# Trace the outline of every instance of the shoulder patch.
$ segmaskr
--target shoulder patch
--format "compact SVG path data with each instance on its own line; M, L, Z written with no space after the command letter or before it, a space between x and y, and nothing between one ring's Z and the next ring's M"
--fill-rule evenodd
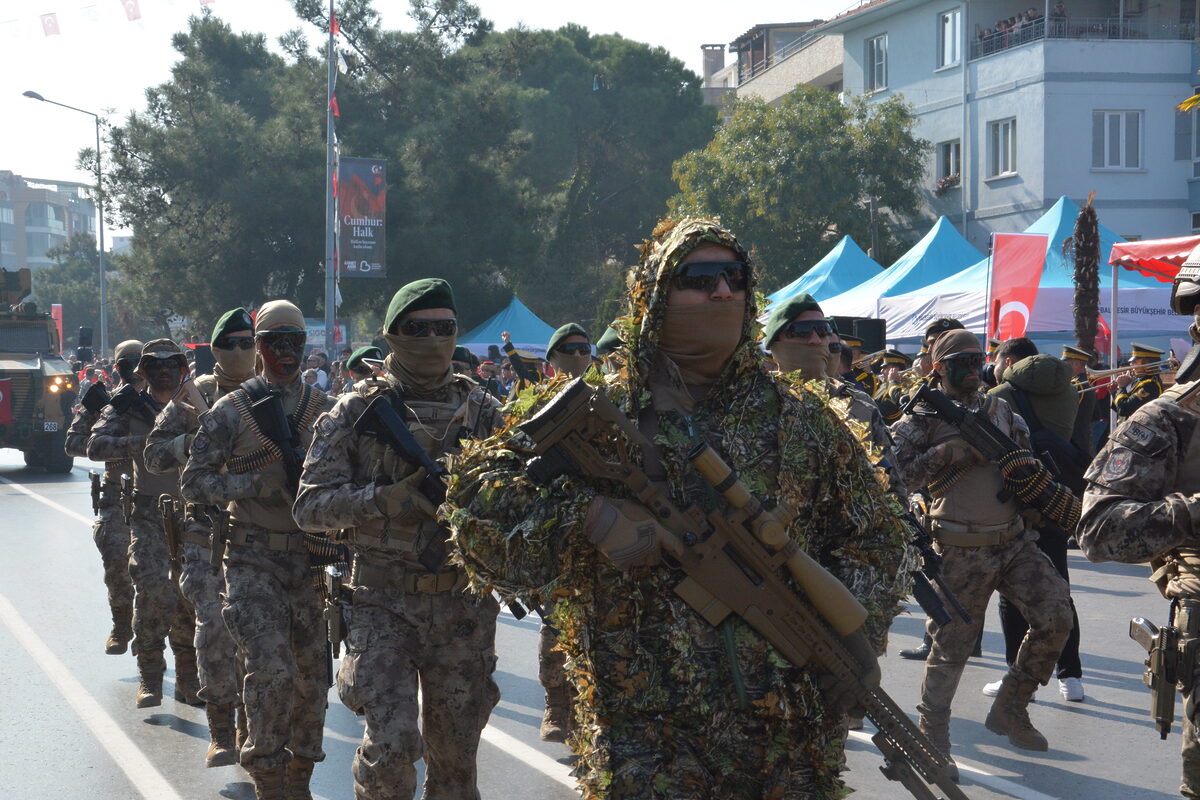
M1166 450L1170 443L1162 434L1139 421L1139 417L1143 416L1144 408L1138 414L1121 424L1113 435L1115 441L1137 452L1150 456L1155 456Z
M206 412L202 416L200 420L201 427L204 431L211 432L219 427L219 423L215 416L210 412Z
M1155 438L1155 434L1150 430L1136 421L1131 421L1126 427L1124 433L1124 437L1131 441L1144 447L1151 445Z
M1125 477L1130 471L1133 462L1132 453L1124 448L1114 448L1104 463L1101 476L1104 481L1114 481Z
M336 429L338 424L336 417L332 416L333 412L331 411L321 417L317 423L317 432L322 438L326 438L332 435Z
M202 430L198 432L191 443L190 452L194 454L203 453L208 450L211 442L206 432Z

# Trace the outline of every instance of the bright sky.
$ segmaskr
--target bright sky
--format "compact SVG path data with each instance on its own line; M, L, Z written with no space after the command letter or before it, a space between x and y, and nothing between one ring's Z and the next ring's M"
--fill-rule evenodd
M91 176L74 169L77 150L95 143L92 118L21 96L24 90L35 90L48 99L111 116L118 123L131 111L144 107L144 88L166 81L176 54L170 45L170 35L185 28L188 16L200 11L203 0L0 0L0 167L28 177L91 182ZM501 31L523 22L529 28L555 28L572 21L598 33L617 32L629 38L664 47L699 73L701 43L727 43L756 24L827 18L854 4L855 0L748 0L735 3L700 3L695 0L474 0ZM207 7L238 31L263 32L271 40L287 30L301 25L287 0L209 0ZM408 0L375 0L387 27L407 27ZM41 15L54 13L60 35L45 36ZM124 6L133 2L142 18L129 22ZM311 26L306 31L314 43L319 33Z

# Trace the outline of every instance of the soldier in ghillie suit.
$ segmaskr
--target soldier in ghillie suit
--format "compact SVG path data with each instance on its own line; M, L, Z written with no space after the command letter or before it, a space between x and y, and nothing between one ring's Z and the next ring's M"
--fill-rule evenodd
M1180 650L1200 635L1200 541L1196 533L1200 520L1200 378L1200 264L1186 263L1173 287L1171 306L1178 313L1194 315L1189 331L1194 344L1176 374L1176 384L1160 396L1141 405L1117 428L1085 474L1088 484L1083 501L1083 514L1076 531L1081 550L1093 562L1150 563L1155 570L1152 577L1165 598L1171 600L1173 624L1180 629ZM1180 673L1177 680L1185 702L1182 727L1182 796L1200 799L1200 704L1196 695L1200 684L1200 666L1190 674ZM1173 685L1163 689L1173 693Z
M97 519L93 526L93 539L101 556L113 625L105 644L105 653L115 655L124 654L133 635L132 624L134 591L129 572L130 531L122 513L120 494L120 475L130 473L133 467L127 457L105 460L105 469L100 481L99 497L95 499ZM108 399L101 383L95 383L84 395L65 437L65 450L70 456L85 457L92 429L100 418ZM123 386L133 383L136 391L141 388L142 379L134 373L144 343L136 340L125 340L115 347L114 360Z
M421 279L399 289L387 309L384 337L389 347L383 377L361 381L316 423L316 435L306 461L293 514L306 530L344 529L354 557L351 575L352 603L347 648L336 678L340 697L351 710L366 717L366 730L351 767L357 800L411 799L416 789L416 761L425 757L425 798L478 798L476 759L481 733L500 694L492 677L496 663L494 643L498 605L492 597L464 593L468 579L461 568L446 562L448 531L435 517L441 491L435 477L356 424L372 402L380 402L412 433L414 444L430 459L444 460L458 449L459 437L476 430L479 418L493 419L496 401L468 376L450 368L458 330L455 304L450 285L439 279ZM416 701L420 685L423 707Z
M636 514L641 506L613 483L563 476L540 488L526 476L520 456L501 435L463 451L444 507L474 590L555 602L552 622L560 633L570 676L578 694L568 745L580 756L575 771L585 798L836 798L846 790L839 777L843 717L826 707L814 672L790 665L749 626L733 616L714 628L672 591L682 575L660 561L669 538L653 533L633 547L620 547L599 519ZM907 589L900 568L906 535L880 477L855 440L817 395L771 377L758 350L753 271L747 254L733 235L711 220L691 219L659 225L630 277L629 314L617 322L624 345L614 357L621 362L601 387L656 447L632 455L676 504L718 508L721 500L690 467L686 454L701 439L713 447L768 507L786 507L788 535L841 580L869 611L865 631L878 647ZM563 384L556 382L522 394L510 409L517 423L548 401Z
M196 613L195 645L200 686L198 697L205 702L210 738L205 764L209 767L236 765L235 707L240 697L240 671L234 642L222 618L223 569L212 564L211 539L214 507L190 503L186 506L179 544L181 565L180 591ZM148 438L143 458L152 472L176 475L186 466L189 447L199 428L199 414L206 412L222 397L240 387L243 382L255 376L254 324L248 311L238 307L220 316L209 339L216 362L213 374L195 378L195 395L173 399L160 413Z

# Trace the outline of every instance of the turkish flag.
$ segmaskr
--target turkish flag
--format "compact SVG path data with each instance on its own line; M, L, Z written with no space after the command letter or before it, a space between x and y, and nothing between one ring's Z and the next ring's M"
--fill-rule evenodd
M56 12L40 15L42 25L45 36L59 35L60 31Z
M7 379L0 379L0 424L4 425L8 425L12 424L12 405L10 396L12 381Z
M1097 353L1102 356L1110 353L1111 345L1111 330L1104 319L1102 315L1098 314L1097 319L1097 331L1094 343L1094 347Z
M990 309L988 325L988 336L1003 341L1025 335L1039 288L1049 236L1040 234L998 233L993 235L993 251L990 274Z
M138 0L122 0L122 4L126 13L128 21L134 21L140 19L141 15Z

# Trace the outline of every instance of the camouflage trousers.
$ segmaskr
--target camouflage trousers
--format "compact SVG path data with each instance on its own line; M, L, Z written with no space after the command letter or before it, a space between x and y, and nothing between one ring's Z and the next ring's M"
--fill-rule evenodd
M190 604L183 600L177 585L170 577L170 561L161 519L156 509L137 507L133 514L130 527L129 572L134 586L133 651L150 672L165 670L164 640L169 639L172 650L177 655L194 653L195 622Z
M491 596L478 598L455 591L436 594L408 594L393 590L359 589L355 592L345 657L341 660L337 681L340 697L347 707L366 718L366 729L352 765L356 800L412 799L416 789L415 761L425 757L424 800L467 800L478 797L476 760L480 737L500 693L492 677L496 664L494 644L498 605ZM423 697L420 709L417 700L418 684Z
M1072 611L1068 585L1032 539L1019 538L1005 545L976 548L941 545L945 581L972 617L972 623L955 622L938 629L927 622L927 631L932 635L932 649L926 661L918 709L925 718L936 720L948 719L951 705L964 667L982 629L989 599L998 590L1023 614L1030 626L1021 643L1010 670L1045 684L1051 675L1072 626Z
M134 592L129 569L130 535L129 526L125 524L122 510L118 500L102 499L97 519L93 526L93 540L101 556L109 604L112 609L132 607L134 598Z
M194 609L196 621L194 642L200 686L199 697L207 703L225 705L237 702L239 693L240 666L233 640L222 617L222 605L221 594L224 588L224 578L221 570L211 566L209 548L193 543L184 543L183 548L183 561L180 585L181 593Z
M1185 676L1180 675L1180 684L1183 703L1181 752L1182 756L1182 784L1179 791L1183 796L1200 800L1200 664L1194 668L1189 682ZM1189 598L1193 604L1196 599Z
M246 713L248 736L240 752L240 763L252 773L283 764L295 757L316 761L324 760L322 745L327 689L322 606L305 554L272 551L258 545L230 547L225 560L225 594L222 616L241 659L243 679L241 694Z

